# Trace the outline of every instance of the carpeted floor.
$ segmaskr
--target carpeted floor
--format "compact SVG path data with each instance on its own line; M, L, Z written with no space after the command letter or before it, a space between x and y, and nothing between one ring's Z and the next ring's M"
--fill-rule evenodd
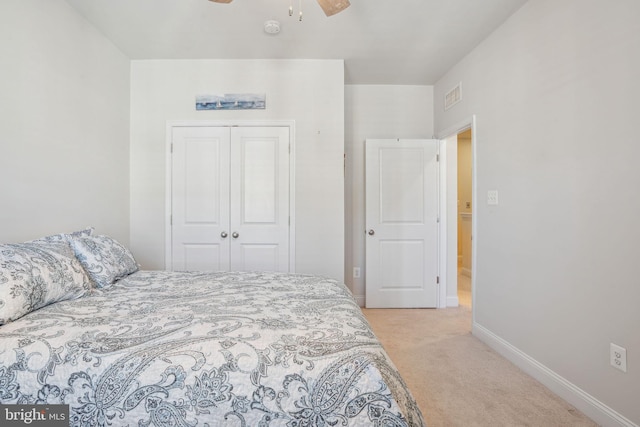
M543 427L564 426L597 426L590 419L491 349L471 334L471 308L467 305L456 308L436 309L363 309L364 313L384 347L399 370L417 401L429 426L489 426L493 427L538 426Z

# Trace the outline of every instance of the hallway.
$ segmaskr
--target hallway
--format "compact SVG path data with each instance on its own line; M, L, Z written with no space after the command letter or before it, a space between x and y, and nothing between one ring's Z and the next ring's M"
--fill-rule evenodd
M471 308L472 304L471 282L471 278L465 275L460 273L460 268L458 271L458 290L457 292L459 301L459 305L464 307Z

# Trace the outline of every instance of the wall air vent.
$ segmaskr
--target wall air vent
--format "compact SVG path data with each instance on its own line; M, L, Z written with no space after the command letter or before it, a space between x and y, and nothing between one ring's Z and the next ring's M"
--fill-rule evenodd
M461 101L462 97L462 83L460 82L453 88L445 94L444 107L445 111L449 109Z

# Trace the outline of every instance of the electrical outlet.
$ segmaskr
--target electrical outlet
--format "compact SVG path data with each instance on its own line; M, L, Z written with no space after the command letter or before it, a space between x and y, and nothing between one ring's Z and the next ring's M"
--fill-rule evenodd
M496 190L489 190L487 194L487 204L490 205L498 205L498 191Z
M353 278L360 278L361 276L361 272L359 267L354 267L353 272Z
M611 366L624 372L628 371L627 370L627 360L626 349L617 345L613 343L610 343L610 362Z

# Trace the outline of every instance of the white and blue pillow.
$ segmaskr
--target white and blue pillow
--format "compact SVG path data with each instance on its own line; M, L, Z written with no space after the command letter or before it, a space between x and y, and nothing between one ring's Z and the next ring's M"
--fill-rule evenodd
M92 227L79 231L48 236L27 242L14 244L0 244L0 325L13 321L35 310L56 302L75 299L91 293L92 287L106 289L118 280L138 270L139 266L128 249L111 237L102 235L94 236Z
M55 302L79 298L89 293L91 289L91 281L84 269L74 254L68 242L66 235L56 235L34 241L16 244L0 244L0 325L13 321L37 309Z
M109 288L114 283L118 280L139 270L139 266L128 249L111 237L103 235L96 236L76 236L70 239L70 243L76 256L92 280L96 287L103 289Z

